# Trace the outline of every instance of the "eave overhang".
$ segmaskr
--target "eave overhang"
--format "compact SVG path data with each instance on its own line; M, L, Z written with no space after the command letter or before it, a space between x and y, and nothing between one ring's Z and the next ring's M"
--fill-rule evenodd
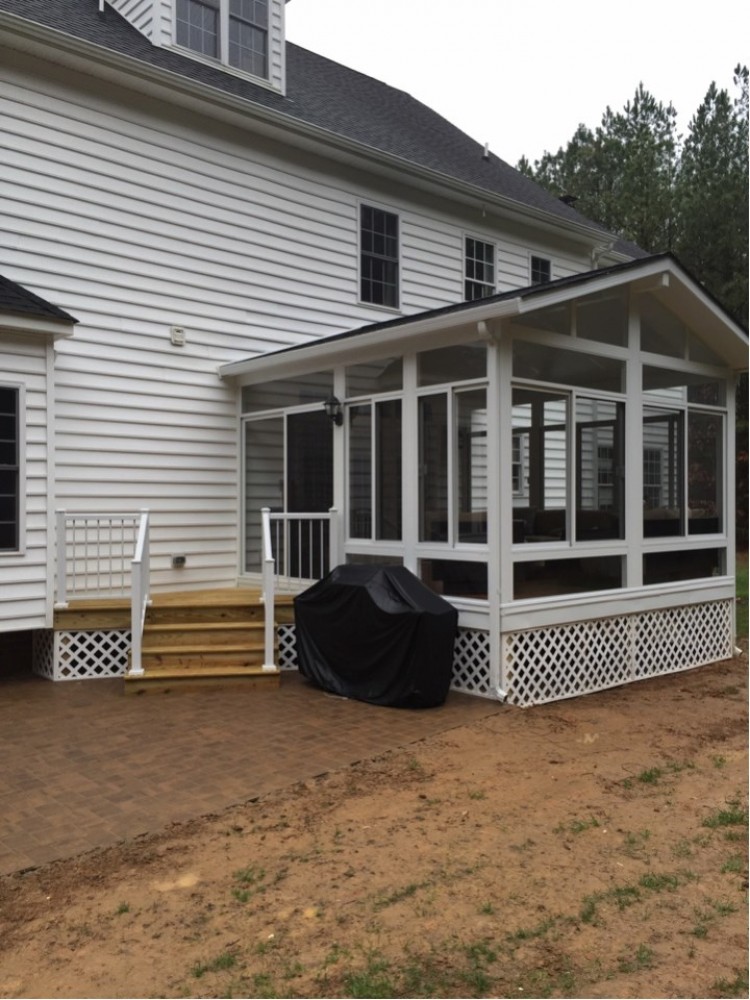
M72 337L74 335L75 321L60 320L26 314L17 314L5 312L0 307L0 337L4 334L11 334L15 336L38 337L42 336L56 340Z
M224 92L161 67L152 66L139 60L46 26L0 11L0 28L4 33L4 41L19 50L191 110L198 111L242 129L250 128L269 137L362 169L377 163L380 172L403 184L405 178L426 190L486 209L492 208L505 217L523 223L555 229L591 250L601 245L603 240L612 236L598 226L556 215L365 144L275 110L263 107L247 99ZM622 255L613 250L607 253L612 260L624 260Z
M665 254L514 291L467 303L462 303L333 335L314 342L228 363L219 368L219 377L237 379L240 384L249 384L373 357L438 346L438 342L461 342L492 334L503 320L612 289L628 286L636 293L646 291L657 292L668 306L722 358L729 369L742 372L748 368L748 335L681 266L672 255Z

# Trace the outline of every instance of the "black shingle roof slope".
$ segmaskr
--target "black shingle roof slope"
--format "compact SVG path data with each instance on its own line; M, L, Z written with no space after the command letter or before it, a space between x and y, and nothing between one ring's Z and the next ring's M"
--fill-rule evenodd
M281 114L501 196L563 220L594 225L569 206L564 204L492 153L485 160L483 147L435 112L406 93L288 42L287 47L287 92L284 96L175 52L154 46L107 4L101 14L97 0L0 0L0 9L145 63L168 71ZM633 258L647 255L635 245L618 239L616 249Z
M63 310L52 304L13 281L0 275L0 314L8 313L46 319L61 320L72 323L79 322Z

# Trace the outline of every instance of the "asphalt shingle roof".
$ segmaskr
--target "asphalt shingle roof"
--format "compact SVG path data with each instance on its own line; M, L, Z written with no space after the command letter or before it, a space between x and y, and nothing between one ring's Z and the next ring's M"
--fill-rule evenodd
M175 74L296 120L500 196L566 221L595 225L492 153L485 159L483 146L428 107L406 93L293 44L287 43L287 95L283 95L175 52L154 46L116 11L108 6L100 14L97 0L0 0L0 9L149 65ZM619 240L616 245L619 251L634 257L646 256L636 245Z
M15 282L0 275L0 314L5 313L30 316L41 318L67 321L71 323L78 322L71 315Z

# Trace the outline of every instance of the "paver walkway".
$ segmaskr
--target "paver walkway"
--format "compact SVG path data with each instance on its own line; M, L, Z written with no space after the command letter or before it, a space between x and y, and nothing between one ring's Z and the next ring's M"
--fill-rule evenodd
M249 799L507 709L495 702L451 693L442 707L418 711L378 707L334 697L310 686L295 671L283 674L280 688L234 687L177 691L125 697L121 680L102 680L55 683L32 676L0 679L0 875L161 829L168 824L215 812Z

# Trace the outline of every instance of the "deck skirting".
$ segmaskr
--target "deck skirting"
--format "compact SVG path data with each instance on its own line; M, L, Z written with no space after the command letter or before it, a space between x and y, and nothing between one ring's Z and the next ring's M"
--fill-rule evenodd
M526 707L583 695L643 679L682 671L729 658L733 655L733 603L730 598L510 632L501 635L502 667L507 703ZM43 630L34 635L34 672L54 681L123 677L127 669L131 638L129 629L103 628L86 630ZM479 629L459 628L454 650L452 691L493 699L500 696L491 683L489 632ZM297 670L295 624L284 623L276 626L279 670Z

